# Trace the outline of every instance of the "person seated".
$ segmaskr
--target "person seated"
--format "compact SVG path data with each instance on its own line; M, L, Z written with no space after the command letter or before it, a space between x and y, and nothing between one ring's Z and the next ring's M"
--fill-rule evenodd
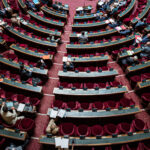
M19 16L15 13L13 14L12 15L11 19L12 25L16 25L20 26L20 17L16 17Z
M121 0L118 5L120 7L125 6L127 3L127 1L125 0Z
M41 60L37 61L37 67L41 68L45 68L46 66L46 65L43 59L39 59Z
M123 30L120 31L118 32L122 35L128 35L132 33L133 31L133 30L132 26L127 27L125 30Z
M146 43L150 41L150 33L142 37L142 39L141 43Z
M122 59L121 62L123 65L127 65L128 66L132 65L139 64L138 59L138 57L136 56L129 56L129 57Z
M121 25L121 21L117 20L117 21L112 22L108 24L109 27L114 28Z
M59 132L59 128L56 124L54 119L53 120L52 118L48 124L47 128L46 129L46 133L51 133L49 134L55 135Z
M68 61L67 61L63 63L63 69L65 70L69 70L67 69L72 70L74 69L74 66L72 62Z
M30 1L25 1L25 3L28 7L30 9L34 11L37 11L36 5L32 2Z
M62 42L60 38L55 39L55 36L53 35L49 35L49 37L47 37L47 40L53 43L63 44L62 43Z
M20 70L19 70L21 78L22 81L26 81L27 80L31 77L32 77L32 70L27 70L24 66L24 64L20 65Z
M146 57L150 58L150 42L147 42L145 46L143 46L141 50L143 52L140 53L140 57Z
M134 27L135 28L140 28L148 25L146 22L146 18L143 18L143 20L138 20Z
M19 116L18 118L18 113L16 111L14 107L13 106L10 110L6 105L5 102L3 102L1 108L0 113L3 120L8 124L10 124L15 125L18 120L23 119L24 119L24 116Z
M88 41L88 36L86 32L84 31L82 31L78 38L80 44L86 44Z

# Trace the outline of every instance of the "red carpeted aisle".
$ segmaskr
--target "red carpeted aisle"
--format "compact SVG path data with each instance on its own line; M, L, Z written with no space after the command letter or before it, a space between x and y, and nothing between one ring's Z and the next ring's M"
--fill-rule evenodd
M48 109L50 106L50 105L55 98L55 97L53 94L53 88L57 86L59 80L58 75L57 76L59 70L62 70L62 59L64 55L66 52L66 45L69 41L69 36L71 32L71 26L73 22L73 18L75 14L75 9L80 6L88 5L92 5L94 9L93 8L92 12L96 12L95 11L97 0L90 1L86 0L57 0L60 1L64 4L68 4L69 6L69 11L70 17L69 15L68 21L64 29L64 34L63 32L62 38L63 44L57 49L57 53L55 56L53 65L49 71L48 76L49 74L49 79L44 87L43 86L44 95L41 101L41 105L39 111L35 120L36 124L36 128L35 128L33 137L32 137L30 142L26 148L26 150L45 150L42 145L38 143L40 135L44 134L44 130L47 124L48 124L49 118L46 114ZM130 91L126 94L130 99L130 97L137 103L135 104L139 104L140 99L139 98L134 92L131 88L129 82L126 78L121 68L115 61L111 60L108 63L110 66L119 71L119 76L118 76L115 78L123 83L123 84L128 86L128 90ZM147 122L150 118L148 114L145 112L139 114L137 114L136 117L141 119ZM150 120L149 122L149 127L150 125Z

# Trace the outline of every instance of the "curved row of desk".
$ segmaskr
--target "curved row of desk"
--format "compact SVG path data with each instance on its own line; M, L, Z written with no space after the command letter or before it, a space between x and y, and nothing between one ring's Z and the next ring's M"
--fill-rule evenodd
M111 145L127 143L140 141L150 139L150 134L149 130L150 132L149 128L147 131L141 131L133 133L133 135L124 134L116 135L118 136L114 138L111 136L103 136L98 139L99 138L93 137L86 137L85 139L81 139L78 137L69 137L69 145L72 146L70 145L79 146L102 146ZM39 140L40 143L44 144L55 145L55 137L59 137L58 136L52 137L48 137L44 135L42 135Z
M43 53L35 52L29 49L24 48L19 46L20 45L13 44L9 46L11 47L10 48L14 50L15 51L19 52L28 56L30 56L41 59L42 58L45 56L50 57L48 58L46 59L49 60L52 64L53 60L53 57L54 59L53 55L47 55Z
M20 82L11 80L12 79L5 78L1 79L4 80L0 82L0 84L6 85L7 86L16 88L27 91L31 92L42 93L42 86L34 86L30 84L24 84Z
M68 118L102 118L115 117L119 117L129 115L131 115L144 111L140 109L139 106L135 106L131 107L133 106L124 108L118 107L118 109L112 109L112 110L110 109L109 111L105 110L84 110L81 112L78 110L73 110L67 111L66 109L65 117ZM48 111L47 115L48 114L49 115L52 109L53 108L49 108Z
M123 87L113 87L108 89L104 88L98 89L85 89L87 90L82 89L78 89L64 88L62 89L58 88L54 88L53 93L56 95L72 96L105 96L109 95L122 94L126 92L128 92L128 88L125 86L121 86Z
M57 22L52 20L47 19L44 17L42 17L33 12L34 11L28 10L27 13L33 18L43 23L45 23L51 26L55 26L53 27L63 29L64 25L65 24L61 22Z
M61 78L86 78L84 79L88 78L86 79L91 78L100 78L109 77L113 77L117 75L118 75L118 71L116 70L110 70L112 71L107 71L97 72L99 71L95 72L97 71L85 72L81 72L69 71L65 72L67 71L60 71L58 72L58 76Z
M50 47L56 49L56 47L59 45L57 43L53 43L48 41L43 40L32 37L29 36L25 34L20 32L17 30L16 31L13 27L7 26L9 27L5 27L5 29L15 36L18 36L16 37L23 39L21 40L26 40L27 41L34 44L38 44L42 46Z
M126 43L134 40L135 39L135 35L130 35L130 36L123 38L121 38L121 39L108 42L101 43L95 44L67 44L66 48L68 49L66 50L77 50L75 51L83 49L85 49L83 50L88 49L95 49L104 48L112 46L114 46Z
M146 5L142 12L140 14L139 13L137 17L141 20L143 17L147 15L150 9L150 0L148 0ZM138 22L138 19L134 18L131 22L134 24Z
M9 66L13 68L18 69L20 68L20 64L16 62L12 61L11 61L8 59L1 57L0 58L0 63L4 64L5 65ZM35 67L31 68L33 69L32 72L36 74L47 76L48 72L48 70L46 69L42 69ZM28 71L31 67L30 67L25 65L25 67Z
M150 79L147 80L142 82L138 82L135 88L137 90L150 87Z

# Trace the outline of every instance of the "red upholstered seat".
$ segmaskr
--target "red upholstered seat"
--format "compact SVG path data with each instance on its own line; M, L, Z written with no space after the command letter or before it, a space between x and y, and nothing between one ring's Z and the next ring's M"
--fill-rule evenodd
M113 134L118 133L117 128L117 126L113 124L108 124L104 125L104 128L103 128L106 135L112 135Z
M20 130L24 131L29 132L35 127L35 123L34 120L33 120L29 118L25 118L21 120L18 126Z
M55 100L52 105L52 109L53 107L57 107L60 108L58 109L63 108L63 101L59 100Z
M72 83L71 87L74 87L78 89L83 88L83 83Z
M137 150L135 149L130 148L128 144L124 144L123 146L122 144L121 150Z
M5 98L5 96L6 92L2 89L0 89L0 98Z
M107 146L106 148L105 146L105 150L112 150L112 147L111 146Z
M99 83L98 84L100 88L105 88L106 87L106 83L104 83L101 82Z
M85 71L85 67L79 67L75 68L75 70L84 71Z
M143 93L141 96L144 101L150 102L150 93Z
M146 79L150 79L150 73L145 73L141 74L142 78Z
M141 80L141 76L137 75L135 75L131 77L130 78L132 86L135 86L137 82L140 82Z
M62 86L64 88L68 88L68 84L69 86L68 82L60 82L59 86Z
M105 109L106 108L111 108L112 109L117 108L118 104L117 106L118 103L114 101L110 100L106 102L104 102Z
M95 125L91 127L91 132L93 136L100 135L102 136L104 134L103 129L103 127L99 125Z
M31 97L30 98L29 100L32 106L38 106L40 104L40 100L38 98L34 97L35 98Z
M0 147L4 144L5 140L5 138L4 137L0 137Z
M76 129L76 135L78 136L82 135L86 136L90 136L91 132L90 126L89 128L88 125L81 124L83 125L79 125Z
M125 98L121 98L123 99L120 99L120 105L124 107L128 107L132 105L136 105L135 104L133 101L133 100Z
M60 135L67 135L71 136L75 134L75 130L76 126L72 123L61 123L60 126Z
M66 104L66 108L70 108L72 110L77 110L78 109L80 105L79 102L75 101L68 101Z
M6 95L6 99L11 100L12 100L13 92L7 92Z
M121 84L117 81L113 81L109 83L111 84L110 85L113 87L116 87Z
M140 131L144 129L145 128L145 124L142 120L138 119L134 119L132 122L133 131Z
M103 103L99 101L95 101L93 104L93 107L98 109L99 110L104 109L104 107Z
M92 107L90 103L84 102L80 102L80 107L85 110L91 110Z
M121 123L119 123L117 127L119 131L119 133L122 133L120 134L124 133L128 133L130 130L130 124L125 122Z

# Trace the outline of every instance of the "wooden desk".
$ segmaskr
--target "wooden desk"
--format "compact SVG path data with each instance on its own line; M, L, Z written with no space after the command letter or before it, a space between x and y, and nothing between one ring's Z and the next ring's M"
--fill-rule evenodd
M85 110L82 112L80 112L77 110L66 111L65 117L68 118L99 118L118 117L129 115L132 115L143 111L138 107L140 106L136 106L133 108L127 107L120 110L118 109L113 109L109 111L103 110L97 110L96 112L92 112L92 110ZM48 113L49 115L49 113L52 109L53 108L49 108L48 111L47 115Z
M137 0L131 0L131 1L128 7L122 12L118 15L121 19L122 18L126 16L128 14L129 14L130 11L134 8L136 1Z
M17 132L19 133L15 132L15 130L14 129L4 128L5 129L0 129L0 136L13 139L16 140L26 141L25 140L27 136L27 133L22 131Z
M27 7L23 0L18 0L18 2L20 6L23 10L27 11Z
M149 88L150 86L150 79L149 79L144 82L138 82L135 89L136 89L139 90L137 89Z
M126 73L129 73L137 71L150 67L150 60L148 61L143 64L139 64L135 66L128 66L126 70Z
M77 89L73 90L70 88L65 88L61 89L57 88L54 88L53 93L53 94L57 95L76 96L105 96L109 95L122 94L128 91L128 88L126 86L122 86L124 87L118 88L119 87L113 88L113 87L109 89L103 88L97 89L99 90L91 89L84 90L82 89Z
M60 13L51 8L46 6L42 6L41 9L42 11L48 14L57 18L58 18L62 19L66 21L67 19L67 14Z
M61 78L102 78L109 77L113 77L119 74L117 70L113 70L111 71L104 71L100 72L96 71L91 71L90 73L84 72L79 72L77 73L73 71L66 71L68 72L60 71L58 72L58 76Z
M70 57L71 61L71 62L76 63L85 63L98 62L104 62L109 60L110 58L110 56L109 55L105 55L103 56L99 56L85 57Z
M43 41L39 39L31 37L20 32L11 27L6 29L12 34L16 36L17 36L17 37L32 43L34 44L38 44L42 46L44 46L51 47L57 49L55 48L59 45L57 43L53 43L48 41L43 40Z
M89 28L100 27L108 24L105 23L105 21L101 21L99 22L92 23L78 24L73 24L72 27L73 30L77 30L82 29L83 30L84 28L84 30Z
M140 14L139 13L137 17L141 18L140 19L144 18L149 11L150 9L150 0L148 0L146 5L142 12ZM138 22L138 19L134 18L131 22L134 24Z
M110 29L112 30L102 31L94 33L88 33L88 38L91 39L89 38L94 38L104 36L111 35L119 32L115 29ZM74 39L78 39L78 37L76 33L72 33L70 36L70 40L73 41Z
M126 134L117 135L119 136L115 138L112 138L112 136L102 136L101 139L96 139L96 137L86 137L85 139L81 139L78 137L69 137L69 145L71 146L73 142L74 144L74 146L102 146L113 145L127 143L136 142L144 140L150 139L150 133L145 133L142 131L134 133L133 134L132 136L129 136ZM39 140L39 143L43 144L54 145L55 145L55 140L54 138L59 136L52 137L50 138L46 137L48 136L42 135Z
M28 49L26 49L22 47L15 45L17 44L13 44L9 47L15 51L19 52L26 55L34 57L41 59L42 57L46 55L47 54L41 53L39 53L38 51L38 53ZM50 58L46 60L48 60L52 62L53 62L53 55L48 55L49 57Z
M0 45L2 45L6 44L6 41L2 39L0 39Z
M30 29L31 29L39 33L45 34L46 35L50 35L48 34L54 35L60 37L61 36L61 32L57 31L54 31L40 27L30 23L31 22L27 22L27 24L23 22L23 18L21 21L21 23L22 25L29 28Z
M77 50L75 51L79 50L84 49L82 50L89 49L93 49L91 50L95 49L104 48L118 45L126 43L131 41L135 39L135 35L132 35L128 36L128 37L117 40L112 41L108 42L101 43L95 44L67 44L66 49L67 47L67 50L71 49L72 50Z
M81 20L79 21L92 19L96 18L94 14L95 13L90 13L92 14L80 15L75 15L74 18L75 21ZM99 15L100 15L104 14L100 12Z
M20 64L13 61L9 61L8 59L1 57L0 58L0 62L4 64L13 68L18 69L20 68ZM34 67L33 69L33 73L41 75L47 76L48 72L48 70L46 69L42 69ZM30 67L25 65L25 67L28 71L30 68Z
M29 10L30 11L27 11L28 14L35 19L43 23L47 23L46 24L54 26L55 28L58 27L62 29L63 29L64 25L64 23L60 22L53 21L40 16Z
M23 112L28 113L36 113L36 110L35 112L33 106L29 105L30 106L25 105ZM20 103L19 103L16 101L17 102L13 101L13 107L15 107L16 111L18 107ZM0 97L0 107L2 105L3 101ZM9 101L5 100L7 101L5 102L11 102Z
M129 50L126 51L121 53L118 53L118 59L121 59L129 56L131 55L128 55L127 51ZM137 48L136 48L132 50L134 52L133 55L140 53L142 49L141 47Z
M22 84L21 82L15 81L11 81L11 80L7 78L3 78L3 81L1 82L0 83L1 84L9 86L23 90L25 90L31 92L42 93L42 86L35 86L25 83L27 84Z

